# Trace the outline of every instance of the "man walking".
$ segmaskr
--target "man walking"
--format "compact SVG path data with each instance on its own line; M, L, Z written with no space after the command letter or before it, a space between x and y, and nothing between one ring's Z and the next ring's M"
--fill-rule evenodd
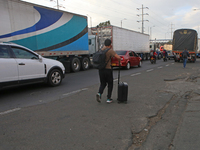
M185 69L187 61L187 60L190 55L189 54L186 48L185 49L182 53L183 62L183 66Z
M111 94L112 96L113 84L113 72L111 66L111 57L116 57L119 61L120 64L121 62L120 63L121 59L120 56L116 54L116 53L112 48L111 41L110 39L106 39L104 43L106 45L101 49L104 50L105 50L109 48L109 49L106 54L106 63L107 63L105 68L103 69L99 69L99 73L100 83L99 91L96 95L96 98L99 103L101 102L101 97L106 86L108 85L107 101L105 102L110 103L112 103Z

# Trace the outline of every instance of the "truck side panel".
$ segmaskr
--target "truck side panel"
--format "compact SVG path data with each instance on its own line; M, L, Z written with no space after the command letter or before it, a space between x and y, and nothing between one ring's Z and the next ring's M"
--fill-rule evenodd
M125 29L113 26L112 35L113 33L112 39L113 37L113 49L116 50L133 50L137 53L149 53L149 35L145 34L141 34L141 33Z
M0 30L0 41L10 41L22 45L31 49L37 52L67 51L73 51L71 52L78 51L87 54L88 52L88 36L87 19L86 17L73 14L44 7L36 6L26 3L18 1L6 0L0 0L0 15L0 20L3 20Z

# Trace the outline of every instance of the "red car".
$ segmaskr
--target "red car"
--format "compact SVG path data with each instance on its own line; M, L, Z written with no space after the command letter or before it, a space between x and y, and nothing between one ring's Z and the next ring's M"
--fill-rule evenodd
M142 65L141 61L142 61L141 57L140 57L133 51L115 51L121 58L121 66L127 68L125 69L130 69L130 67L136 66L141 67L141 63ZM114 56L111 60L112 67L119 67L119 63L118 61Z

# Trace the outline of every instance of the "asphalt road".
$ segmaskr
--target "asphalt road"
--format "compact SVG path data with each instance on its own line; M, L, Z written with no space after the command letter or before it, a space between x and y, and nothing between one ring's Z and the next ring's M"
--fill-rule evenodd
M95 84L99 83L98 72L96 69L90 69L86 71L82 71L75 73L67 73L61 85L57 87L48 87L48 85L42 84L38 84L25 86L14 88L4 90L0 91L0 112L11 110L16 108L20 108L30 106L46 103L60 99L61 99L69 94L78 91L76 90L81 90L89 86L95 85ZM150 69L169 64L174 62L173 60L169 60L165 62L164 63L162 59L161 60L157 60L157 64L152 64L148 61L143 61L142 65L143 66L139 68L137 67L132 68L129 70L122 69L121 72L121 77L128 75L134 74L141 71L146 70L150 70ZM114 68L114 78L117 79L118 77L118 68Z
M18 107L9 111L0 112L0 149L5 150L14 150L18 149L23 150L29 149L30 150L61 150L65 149L76 150L128 150L176 150L199 149L200 143L196 140L200 132L199 126L200 104L200 90L199 86L200 82L200 68L199 70L200 59L195 63L188 63L184 70L182 63L175 63L171 61L166 62L160 61L155 66L146 61L141 68L134 68L130 70L122 70L122 75L121 80L129 84L128 100L128 104L118 104L116 100L117 98L117 81L114 82L113 96L113 104L106 104L106 90L102 97L102 102L98 103L95 98L96 91L98 90L97 71L91 69L87 71L73 74L68 74L68 76L60 87L56 88L39 87L35 86L34 87L28 86L23 89L16 89L16 92L9 92L7 95L16 98L15 94L18 94L17 90L21 92L23 99L23 94L28 93L29 96L32 91L32 100L38 101L38 98L45 98L45 94L41 96L44 93L37 94L38 91L47 91L52 94L58 90L60 93L49 102L41 101L42 105L33 104L28 107ZM68 82L77 83L78 88L74 87L68 93L67 89ZM76 77L87 79L89 83L85 84L86 80L81 83L77 81L70 81ZM113 71L116 79L118 70ZM62 91L59 90L61 86L66 88ZM86 75L90 72L90 76ZM6 97L6 93L2 95Z

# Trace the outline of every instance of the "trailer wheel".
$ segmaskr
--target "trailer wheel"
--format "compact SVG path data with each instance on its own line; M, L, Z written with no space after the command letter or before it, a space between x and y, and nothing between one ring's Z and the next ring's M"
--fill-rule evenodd
M85 70L89 69L90 65L90 62L88 58L86 57L85 56L82 60L81 65L81 69L84 70Z
M150 60L150 54L147 54L147 60Z
M76 57L72 59L71 64L71 68L72 72L78 72L80 69L80 60Z
M144 55L143 60L147 60L147 55L145 54L144 53L143 57Z
M53 69L48 75L48 83L49 85L55 87L53 86L57 86L61 84L62 80L62 76L61 71L57 69Z

